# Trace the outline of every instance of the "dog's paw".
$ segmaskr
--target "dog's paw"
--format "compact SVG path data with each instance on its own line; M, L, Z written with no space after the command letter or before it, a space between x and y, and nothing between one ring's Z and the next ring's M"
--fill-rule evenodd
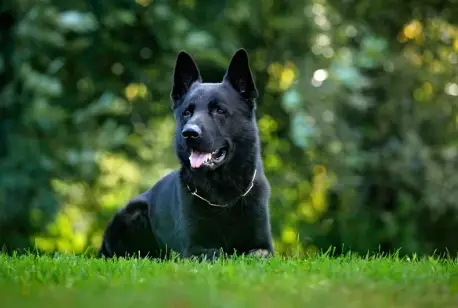
M220 258L225 256L225 254L222 249L203 249L201 250L193 253L191 258L193 259L197 259L199 261L208 261L212 262L215 261Z
M273 255L269 250L263 249L253 249L249 251L248 255L263 258L267 258L272 256Z

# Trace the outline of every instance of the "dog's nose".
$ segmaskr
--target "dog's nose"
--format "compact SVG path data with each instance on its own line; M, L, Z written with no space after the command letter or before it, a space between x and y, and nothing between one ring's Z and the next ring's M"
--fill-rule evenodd
M189 125L185 125L184 129L182 131L182 136L186 139L198 139L201 135L201 129L196 125L193 124Z

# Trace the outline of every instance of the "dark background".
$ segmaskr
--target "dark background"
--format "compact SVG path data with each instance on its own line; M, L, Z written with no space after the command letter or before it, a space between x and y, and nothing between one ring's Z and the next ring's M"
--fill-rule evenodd
M173 121L169 98L174 62L179 51L184 49L193 55L206 81L221 81L231 55L240 47L246 47L261 96L258 107L258 121L262 139L265 168L273 189L270 203L276 251L287 254L312 253L334 246L337 254L349 249L356 252L392 252L399 249L401 254L457 253L458 246L458 1L328 0L292 1L126 0L12 0L0 2L0 244L8 251L20 248L79 253L98 246L104 226L114 211L137 193L146 189L177 165L172 146Z

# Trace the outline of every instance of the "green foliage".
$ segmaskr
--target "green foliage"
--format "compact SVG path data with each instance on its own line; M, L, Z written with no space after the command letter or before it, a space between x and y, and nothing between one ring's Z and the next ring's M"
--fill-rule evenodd
M36 244L41 250L80 251L99 245L102 230L112 213L134 195L147 188L178 164L171 147L174 126L169 99L171 74L177 52L184 49L193 54L206 81L221 81L230 56L239 46L248 49L252 67L259 89L258 121L266 172L272 187L271 209L276 248L279 253L311 252L331 245L357 251L401 249L404 253L430 254L436 250L458 252L455 236L458 189L457 163L458 31L454 6L429 1L413 6L413 2L360 2L324 0L285 1L149 1L40 1L23 0L0 5L0 14L5 25L0 31L0 244L12 249Z
M293 90L302 94L300 107L290 111L292 118L302 117L314 134L307 144L297 144L307 151L317 153L312 161L326 166L330 174L330 210L321 220L327 224L324 232L318 228L303 227L304 233L313 238L320 248L341 243L349 249L358 251L377 250L380 246L385 252L401 247L404 253L432 253L436 250L455 252L458 248L452 234L456 224L458 178L452 173L457 167L457 92L452 93L446 89L457 82L456 55L458 51L455 38L458 28L439 19L428 19L423 23L415 19L406 21L404 26L387 38L379 37L376 25L372 31L363 25L363 21L372 17L360 15L356 21L346 22L344 16L331 25L330 29L350 29L346 40L328 31L321 32L329 38L328 46L336 55L330 58L325 55L312 58L312 62L325 68L308 74ZM331 19L338 13L322 8L324 18ZM303 125L295 125L292 136L299 134L304 130ZM319 88L308 92L310 80L312 86ZM437 29L442 29L442 34L438 36ZM305 70L311 65L305 62Z
M69 255L52 257L42 256L5 257L0 255L0 284L3 307L45 307L63 305L70 307L81 307L105 305L112 307L123 307L137 305L146 305L164 307L279 307L283 306L292 307L310 306L315 307L398 307L454 307L457 301L457 265L455 260L441 261L433 258L425 259L402 259L395 257L360 258L352 256L331 259L324 255L317 255L306 260L277 258L266 261L257 260L253 258L222 260L214 264L183 261L158 263L142 260L126 260L108 261L77 257Z

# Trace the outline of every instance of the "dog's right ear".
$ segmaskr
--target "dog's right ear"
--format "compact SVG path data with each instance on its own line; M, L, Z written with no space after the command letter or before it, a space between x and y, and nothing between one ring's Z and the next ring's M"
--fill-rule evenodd
M258 94L252 74L249 63L248 55L247 51L243 47L234 54L231 60L227 71L224 77L224 80L229 82L235 90L237 90L245 99L252 100L256 99L258 96Z
M201 81L200 73L194 61L190 55L184 51L181 51L178 55L176 61L173 80L173 87L171 93L171 97L174 103L180 100L188 91L193 83L197 81Z

